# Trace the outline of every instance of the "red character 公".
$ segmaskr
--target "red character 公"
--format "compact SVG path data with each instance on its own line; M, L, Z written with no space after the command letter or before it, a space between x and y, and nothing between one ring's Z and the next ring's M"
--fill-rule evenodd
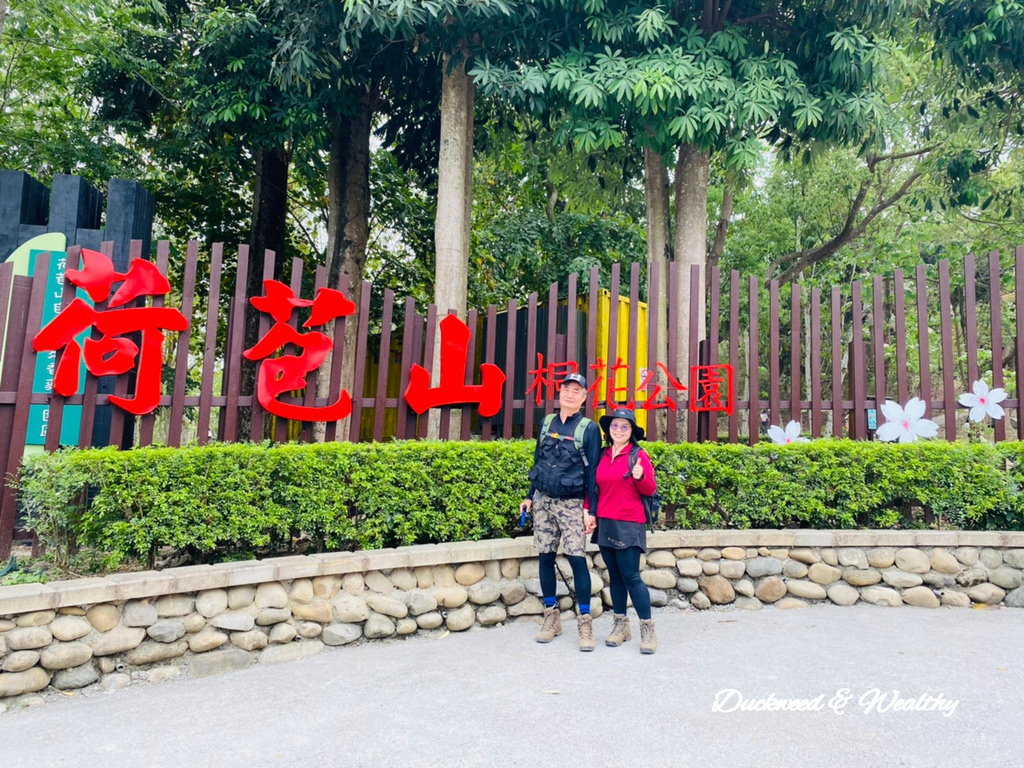
M323 406L309 406L286 403L277 399L282 393L307 387L306 375L320 366L333 347L333 341L321 332L300 333L288 323L294 308L311 307L311 317L303 324L304 328L318 327L336 318L355 314L356 306L339 291L321 287L313 300L297 298L288 286L276 280L264 280L264 296L250 298L250 303L262 312L271 315L275 322L268 332L243 354L247 360L262 361L257 377L257 400L266 411L280 417L298 421L337 421L351 414L352 405L349 393L343 389L336 402ZM289 343L303 350L301 355L283 355L274 359L269 356Z
M657 399L661 393L663 387L659 384L655 384L655 390L648 397L643 406L643 410L654 410L666 408L672 411L677 410L676 402L667 396L664 402L658 402ZM671 388L681 393L687 391L687 387L672 375L665 363L658 362L657 366L665 373L667 381ZM645 389L654 380L655 370L648 370L646 375L640 384L638 389Z
M33 338L33 349L38 352L64 350L54 376L54 391L66 397L77 393L79 385L79 368L83 355L87 370L95 376L120 375L132 369L138 356L138 369L135 397L127 398L110 395L109 402L135 415L148 414L159 405L164 331L185 331L189 322L179 310L169 307L139 307L114 310L142 296L166 295L170 290L169 280L150 262L135 258L126 274L116 272L110 259L100 252L82 249L82 270L66 270L66 280L84 289L95 303L107 300L114 283L123 281L105 310L98 310L77 297ZM91 327L101 332L100 339L86 338L81 347L74 337ZM123 335L141 332L141 346Z
M430 388L430 374L420 365L412 364L409 374L409 382L404 395L407 402L414 412L421 414L433 407L459 404L476 403L481 417L487 418L499 413L502 401L502 385L506 378L504 372L494 364L485 363L480 366L482 381L481 385L468 385L464 383L466 378L469 342L471 333L469 327L455 315L447 315L440 322L441 344L439 386Z
M717 365L695 366L691 368L691 382L693 396L690 401L690 412L724 412L731 415L734 407L733 394L733 370L731 365L725 364Z
M574 362L550 362L545 367L543 354L537 352L538 367L527 372L534 377L532 382L526 391L527 396L532 392L536 391L535 398L536 405L540 405L543 399L542 395L545 387L547 391L547 399L551 400L560 389L564 377L569 374L578 372L578 364Z

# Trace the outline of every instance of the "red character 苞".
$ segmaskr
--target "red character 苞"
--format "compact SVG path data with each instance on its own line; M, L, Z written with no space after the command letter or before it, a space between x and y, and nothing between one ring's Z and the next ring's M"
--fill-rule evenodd
M485 363L480 366L482 381L480 385L465 385L470 334L470 328L455 315L448 315L440 321L441 345L439 386L430 388L430 374L422 366L415 364L411 366L408 385L404 395L407 402L414 412L421 414L433 407L461 404L476 403L481 417L488 418L498 413L502 403L502 385L506 378L504 372L494 364Z
M282 418L300 421L337 421L351 414L352 405L349 393L343 389L335 402L324 406L307 406L282 402L277 398L284 393L307 387L306 375L320 366L333 348L333 341L321 332L300 333L288 323L294 308L311 307L310 318L303 324L304 328L317 327L339 317L353 315L356 310L356 306L339 291L321 287L313 300L297 298L288 286L276 280L264 280L264 296L250 298L251 305L274 318L275 323L265 335L243 354L247 360L262 361L257 377L257 400L266 411ZM269 356L289 343L303 350L300 355L287 354L274 358Z
M127 273L116 272L110 259L100 252L82 249L83 269L66 271L66 280L86 291L95 303L107 300L114 283L123 281L105 309L97 309L77 297L33 338L33 349L38 352L64 350L56 369L53 386L57 393L67 397L77 393L79 386L79 367L83 358L88 372L96 376L119 375L130 371L139 358L135 397L129 398L110 395L109 402L135 415L148 414L159 405L163 356L164 331L185 331L189 322L179 310L169 307L149 307L119 308L140 297L166 295L170 290L170 283L151 262L140 259L133 260ZM86 338L81 346L74 338L89 328L94 328L101 334L100 338ZM141 333L141 346L124 335Z

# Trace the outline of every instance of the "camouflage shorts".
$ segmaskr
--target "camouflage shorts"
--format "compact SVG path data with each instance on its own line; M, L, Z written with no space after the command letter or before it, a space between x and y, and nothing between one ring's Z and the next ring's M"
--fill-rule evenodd
M583 499L560 499L548 497L538 492L532 508L535 549L540 553L556 552L561 541L563 554L569 556L584 556L586 541L583 524Z

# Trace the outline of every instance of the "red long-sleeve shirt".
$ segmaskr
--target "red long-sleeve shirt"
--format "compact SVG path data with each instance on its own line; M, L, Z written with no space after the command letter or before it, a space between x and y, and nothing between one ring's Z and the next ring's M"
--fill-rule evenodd
M638 455L638 462L643 468L642 480L636 481L631 477L624 478L629 468L628 447L613 459L611 447L606 447L602 453L596 475L598 490L597 517L640 523L645 523L646 519L640 495L651 495L657 490L653 467L647 454L642 448Z

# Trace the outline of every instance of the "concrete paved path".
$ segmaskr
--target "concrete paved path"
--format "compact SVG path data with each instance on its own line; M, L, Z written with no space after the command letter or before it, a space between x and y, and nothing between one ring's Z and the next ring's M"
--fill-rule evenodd
M640 656L636 642L583 655L575 649L574 624L550 646L533 643L536 625L521 622L494 629L337 649L299 662L207 678L138 685L116 693L71 697L0 716L0 761L5 766L218 766L706 766L1012 766L1024 764L1024 611L822 606L793 610L680 612L666 609L656 615L661 650L655 656ZM724 710L744 699L822 699L812 711L713 711L718 696ZM878 711L892 705L895 690L899 701L947 707L928 711ZM595 621L599 643L611 628L609 616ZM828 706L843 688L851 697L843 708Z

